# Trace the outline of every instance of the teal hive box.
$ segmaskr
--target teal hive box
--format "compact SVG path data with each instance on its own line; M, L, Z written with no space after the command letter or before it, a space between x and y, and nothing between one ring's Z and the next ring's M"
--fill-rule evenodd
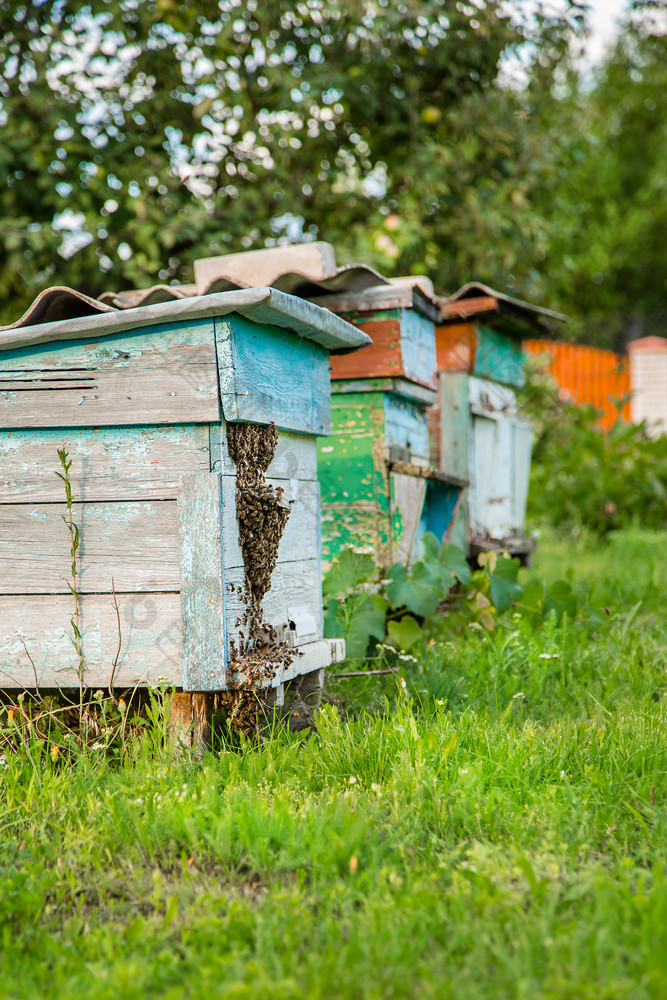
M353 350L367 341L360 332L327 311L271 288L257 288L201 295L116 311L67 289L49 289L16 326L0 333L0 553L4 570L0 582L0 666L3 688L66 688L79 686L79 662L71 640L75 602L70 590L70 538L58 450L65 448L71 461L72 519L80 532L77 583L85 686L107 687L116 660L113 679L118 688L152 684L161 679L185 691L222 691L242 677L248 599L236 501L238 470L228 451L226 424L277 425L278 443L265 476L266 485L282 489L280 504L290 513L277 549L277 562L263 604L263 621L294 654L280 659L261 683L278 687L286 680L321 668L345 654L341 641L322 639L319 485L317 479L316 440L330 431L329 352Z

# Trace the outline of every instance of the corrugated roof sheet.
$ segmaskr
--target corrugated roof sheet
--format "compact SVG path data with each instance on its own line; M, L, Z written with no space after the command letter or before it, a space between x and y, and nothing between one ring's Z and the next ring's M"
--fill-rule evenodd
M477 315L500 313L512 317L538 329L550 329L554 323L568 322L568 317L554 311L525 302L498 291L480 282L473 281L465 284L452 295L439 299L444 322L455 322Z
M81 295L71 289L59 288L61 312L57 319L48 319L38 299L19 322L0 330L0 350L13 349L30 345L86 337L99 337L132 329L180 320L239 313L254 321L286 328L336 353L346 353L370 343L370 338L355 327L329 311L307 301L268 287L257 288L188 296L119 310ZM43 293L42 300L54 289Z

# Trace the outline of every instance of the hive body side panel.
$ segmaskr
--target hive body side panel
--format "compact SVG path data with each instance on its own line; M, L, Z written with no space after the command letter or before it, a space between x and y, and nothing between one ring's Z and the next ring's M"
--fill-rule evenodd
M441 372L439 376L440 441L440 467L443 471L466 478L470 476L469 451L470 419L469 402L469 377L466 373L450 372ZM469 545L469 487L463 493L461 502L449 535L450 541L458 545L467 553Z
M179 594L118 594L117 598L119 609L118 618L110 595L84 595L80 601L82 642L85 664L83 679L86 686L106 689L113 677L115 687L143 686L164 680L179 687L182 682L181 612ZM0 595L0 688L35 688L35 676L29 659L34 663L38 687L43 688L77 688L79 684L71 621L74 615L74 601L70 595L48 596ZM117 665L114 673L114 661L118 655Z
M438 327L435 332L436 352L436 365L438 372L463 372L472 373L475 364L476 335L474 323L456 323Z
M116 592L177 592L180 586L176 505L176 501L74 503L72 509L72 520L79 530L80 545L77 555L77 590L81 593L111 593L113 582ZM64 503L43 504L0 504L0 559L4 568L0 578L0 594L68 594L71 580L70 534L63 517L69 517Z
M477 347L473 371L476 376L491 379L507 385L521 387L524 383L525 354L520 343L517 339L479 323L476 328L477 332Z
M187 325L173 324L111 335L93 340L64 341L0 352L0 426L8 428L31 427L81 427L167 423L208 422L219 417L218 383L212 320L190 321Z
M427 464L429 456L429 441L427 415L425 407L396 395L387 393L384 397L385 425L385 443L388 448L396 447L409 453L409 460L414 462Z
M434 323L413 309L401 309L401 335L402 367L405 378L433 388L436 386L436 361L435 328Z
M16 503L28 500L32 503L61 503L64 498L63 484L56 474L62 471L57 452L64 447L72 464L70 472L73 501L176 499L178 479L185 471L209 471L209 434L207 425L176 425L169 426L0 430L0 503Z
M360 350L349 354L331 356L331 376L332 380L383 377L399 377L403 375L403 361L401 339L401 318L399 309L376 312L355 312L342 314L344 319L356 326L371 337L372 343Z
M225 689L227 685L227 673L225 605L222 552L222 477L216 473L184 475L180 481L178 501L178 520L180 547L180 575L183 630L183 689L193 691L212 691Z
M279 430L277 447L273 460L266 473L267 478L317 481L317 453L315 439L308 434ZM236 475L236 466L229 454L227 446L225 420L210 426L211 471L216 471L226 475Z
M280 428L313 435L330 433L330 417L329 354L327 350L288 331L254 323L240 316L233 316L229 319L215 321L222 406L225 419L265 424L273 422Z
M389 477L386 458L384 397L382 393L344 393L334 395L332 402L332 437L318 439L318 468L321 490L322 516L322 553L324 569L347 547L371 553L383 564L390 560L392 539Z

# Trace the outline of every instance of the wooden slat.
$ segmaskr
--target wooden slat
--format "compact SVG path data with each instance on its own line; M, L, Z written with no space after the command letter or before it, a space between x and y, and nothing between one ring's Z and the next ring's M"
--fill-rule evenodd
M267 424L273 422L280 428L313 435L330 433L329 353L326 349L291 332L252 322L236 314L229 319L216 322L216 338L222 409L226 419Z
M219 417L218 385L212 321L205 318L182 327L172 324L147 332L136 330L89 341L64 341L0 352L0 427L79 427L216 421ZM56 376L59 382L47 381Z
M443 319L450 317L459 318L463 318L481 313L497 311L498 305L498 300L490 296L480 296L467 298L445 303L441 302L441 307Z
M273 460L266 473L268 477L275 479L317 480L317 449L316 442L311 435L283 431L279 431L276 452ZM226 475L236 475L236 465L230 457L227 448L225 422L211 425L210 437L211 447L212 471L221 472Z
M0 596L0 688L34 688L34 677L25 647L34 661L40 687L78 688L76 655L70 638L73 603L71 596ZM182 681L180 597L176 594L118 594L121 625L121 652L114 682L117 687L152 684L163 678L171 684L180 685ZM92 688L107 688L118 646L118 630L116 613L109 595L87 595L81 599L81 621L85 664L84 683Z
M454 476L467 480L470 476L469 449L470 419L469 406L469 375L462 373L442 372L439 377L440 441L440 466L443 471ZM468 493L466 492L451 530L450 540L461 547L467 552L469 544L469 514Z
M226 688L226 649L221 531L221 475L210 474L190 474L182 477L179 488L178 511L180 550L181 601L183 626L183 688L192 691L214 691Z
M73 519L80 529L79 577L78 588L81 593L110 593L112 578L117 592L178 591L180 586L176 502L135 502L74 504ZM70 540L68 530L62 519L66 511L64 503L0 505L0 559L3 569L0 579L0 594L65 594L69 592L67 581L70 570Z
M411 463L399 461L391 461L389 466L390 471L398 475L419 478L427 480L433 480L457 486L463 488L470 485L469 479L448 473L427 465L422 466Z
M0 504L22 502L29 498L32 503L62 502L65 488L55 473L62 471L56 450L65 447L73 466L70 471L73 499L77 501L176 499L179 476L186 472L209 471L209 432L207 424L163 427L120 427L73 429L23 429L8 431L0 436Z
M271 589L265 597L263 602L264 620L281 631L288 623L288 608L299 607L316 618L320 635L322 628L321 575L319 558L304 558L297 561L292 561L278 564L273 572ZM228 640L234 639L238 647L239 641L239 633L244 628L242 624L235 624L243 615L246 609L242 596L244 585L244 573L242 567L226 569L225 578L226 587L225 602Z
M283 489L283 500L290 504L290 514L278 549L278 563L287 562L303 559L304 555L313 556L317 554L318 548L320 513L320 492L318 483L309 481L268 479L269 484ZM236 478L231 476L223 477L222 503L224 564L226 572L232 568L243 566L243 559L238 540L238 524L236 514Z

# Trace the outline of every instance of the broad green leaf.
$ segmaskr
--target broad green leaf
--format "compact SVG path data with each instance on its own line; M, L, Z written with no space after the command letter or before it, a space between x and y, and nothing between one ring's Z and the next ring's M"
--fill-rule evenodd
M410 615L406 615L398 621L389 621L387 629L389 638L394 645L404 650L408 650L418 641L422 638L422 629L414 618Z
M372 556L368 554L362 554L355 552L350 548L342 552L324 578L323 583L323 595L344 596L355 588L371 579L376 574L376 567Z
M491 599L499 615L511 608L513 601L521 598L523 591L517 580L518 571L520 566L519 559L503 557L496 558L494 571L488 571L490 586L489 590Z
M439 558L439 560L446 572L454 577L465 586L470 582L471 576L471 569L462 550L457 546L451 543L446 543L442 548Z
M441 597L436 582L423 563L416 563L412 568L410 577L401 564L397 564L390 570L389 575L393 582L387 586L386 590L391 606L395 609L406 606L412 613L425 618L433 613L439 604Z
M382 640L385 635L385 627L387 604L380 595L368 596L370 595L355 595L346 602L341 602L336 599L329 599L324 618L324 635L329 638L338 637L344 638L346 642L346 657L351 658L361 658L366 655L370 639Z

